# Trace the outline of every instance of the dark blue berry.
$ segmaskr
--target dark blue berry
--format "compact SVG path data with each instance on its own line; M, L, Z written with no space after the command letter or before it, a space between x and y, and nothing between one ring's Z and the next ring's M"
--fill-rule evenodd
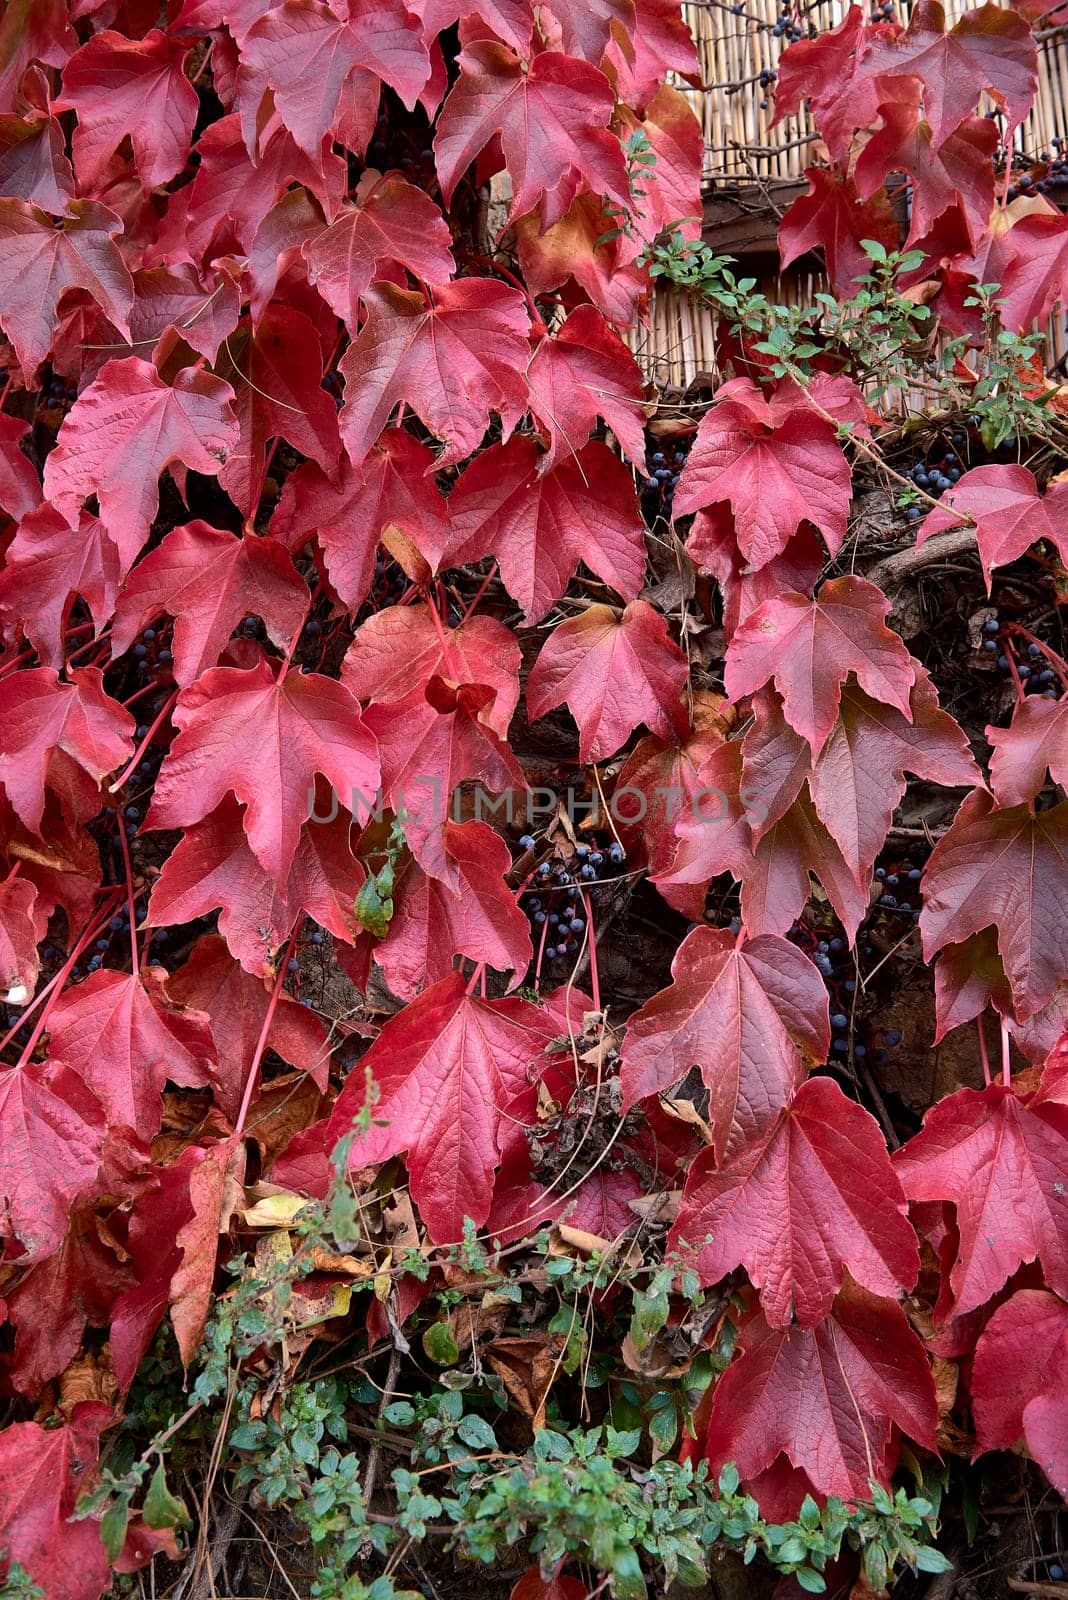
M521 836L518 842L521 849L525 850L529 850L533 848L535 842L533 836L526 834Z
M832 1028L838 1030L845 1030L848 1026L848 1017L843 1013L839 1012L832 1015L830 1020Z
M901 1030L891 1029L886 1032L884 1036L885 1042L888 1047L894 1048L901 1042L902 1036Z

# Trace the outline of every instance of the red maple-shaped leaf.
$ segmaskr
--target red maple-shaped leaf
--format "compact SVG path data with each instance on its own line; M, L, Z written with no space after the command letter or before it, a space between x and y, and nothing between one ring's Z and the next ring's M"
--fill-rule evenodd
M919 1254L902 1187L891 1165L883 1134L872 1116L844 1095L831 1078L812 1078L800 1086L763 1143L749 1144L732 1160L717 1169L712 1150L703 1152L692 1165L670 1245L685 1255L696 1249L695 1264L705 1284L715 1283L741 1264L760 1291L762 1312L770 1325L814 1327L830 1312L846 1268L855 1280L874 1293L891 1296L914 1285L919 1269Z
M527 1086L527 1070L557 1030L552 1019L527 1001L514 997L488 1001L467 994L465 977L458 972L433 985L386 1024L360 1065L372 1072L380 1092L374 1119L385 1124L355 1138L349 1162L355 1169L406 1150L412 1195L433 1241L460 1240L466 1217L481 1226L490 1212L494 1171L499 1163L508 1107ZM341 1093L320 1143L328 1150L348 1130L366 1095L362 1069Z
M240 46L244 92L254 111L266 86L270 86L279 115L300 148L315 158L343 103L346 86L361 68L379 76L411 108L428 78L429 61L418 23L399 0L384 0L373 7L358 6L341 16L315 0L285 0L284 4L269 10L247 30Z
M197 352L214 361L224 340L234 331L240 318L241 292L236 279L225 266L219 265L203 276L192 264L178 262L173 268L157 267L137 269L133 275L135 296L129 317L132 352L144 355L154 344L153 359L161 359L161 343L171 329Z
M748 929L785 934L802 911L811 893L810 877L816 877L852 942L868 908L867 884L862 888L834 838L820 820L809 798L802 794L773 826L763 833L753 850L751 862L741 858L738 871L742 879L742 914Z
M1068 800L1036 816L1026 804L1000 810L986 791L976 791L965 800L947 833L937 843L924 872L924 903L920 923L925 960L930 961L946 943L959 943L993 925L997 931L998 947L1012 991L1017 1017L1022 1021L1040 1009L1068 973L1068 953L1059 932L1068 916Z
M27 67L37 61L59 69L78 46L78 37L71 25L65 0L25 0L17 6L7 7L0 19L0 98L6 111L17 100L23 87Z
M540 216L536 211L516 220L517 252L524 279L533 294L542 294L574 281L605 316L621 326L633 323L647 296L647 278L633 263L638 252L631 247L633 242L621 237L600 242L615 226L615 216L605 210L601 197L581 193L558 223L542 233Z
M4 1174L0 1184L0 1235L19 1240L29 1260L45 1258L57 1248L66 1233L73 1204L88 1197L99 1172L105 1132L103 1109L78 1076L61 1064L29 1062L0 1072L0 1131L4 1152Z
M163 969L149 969L144 976L100 969L60 997L49 1018L51 1053L82 1078L104 1107L113 1127L128 1127L147 1140L158 1132L162 1114L161 1091L168 1080L185 1087L203 1086L210 1081L215 1052L206 1014L181 1010L169 1004L162 986Z
M423 581L438 567L448 539L446 503L433 478L434 457L430 449L401 429L389 429L356 468L344 454L334 482L315 463L305 463L287 479L270 532L295 552L314 534L321 546L331 584L348 607L356 608L365 600L373 581L377 548L383 542L414 581Z
M936 1403L934 1384L924 1349L899 1305L850 1285L839 1297L832 1312L815 1329L771 1327L759 1311L754 1311L738 1331L742 1352L717 1383L703 1447L713 1472L732 1460L746 1481L770 1468L780 1453L805 1473L817 1491L860 1501L869 1496L872 1479L885 1483L894 1463L893 1424L926 1449L935 1449Z
M581 306L572 311L555 335L541 338L527 369L531 409L550 441L542 470L549 470L563 454L577 455L586 443L600 416L615 434L624 451L641 470L645 461L642 373L632 353L593 306Z
M123 654L146 625L165 612L176 618L173 638L174 676L179 685L188 686L207 669L216 665L233 630L247 613L262 617L269 638L283 650L302 623L308 604L308 590L286 550L275 539L247 534L243 539L198 520L174 529L132 570L116 606L112 634L113 655Z
M277 886L286 883L304 820L311 814L317 773L329 780L348 809L354 792L373 797L380 777L374 742L360 718L358 702L343 685L322 675L290 673L277 680L266 660L251 669L214 668L182 692L172 716L180 731L160 771L145 825L150 828L186 827L203 819L230 793L246 806L244 825L252 851Z
M543 228L560 221L581 188L628 206L629 188L621 144L608 130L615 98L606 77L588 63L554 52L542 52L527 64L505 46L485 38L468 44L459 57L460 74L439 115L434 146L438 175L446 205L450 204L459 178L485 148L497 139L512 183L511 221L540 205Z
M782 696L784 715L791 726L807 740L818 757L838 717L842 686L852 671L864 691L874 700L896 708L907 721L911 721L910 696L916 677L916 665L899 636L884 625L891 605L879 588L863 579L847 576L823 583L817 598L789 593L761 605L735 632L727 653L725 680L732 699L748 696L772 680Z
M365 724L377 741L384 797L397 816L402 816L406 840L423 869L459 892L460 881L457 869L444 848L443 826L452 813L454 791L465 781L476 780L496 795L512 788L525 789L526 780L508 745L495 732L490 719L497 695L491 687L451 682L434 675L424 686L417 685L402 701L371 705L364 713Z
M133 299L133 282L113 237L122 231L122 220L105 206L90 200L71 200L66 215L58 219L25 200L0 198L0 324L13 345L27 383L31 383L41 362L48 354L59 325L58 303L65 290L79 288L89 293L124 337L130 336L127 318Z
M95 380L82 392L60 429L57 441L45 464L44 493L58 511L74 523L85 499L97 495L101 519L120 550L125 566L131 565L146 539L158 506L160 473L172 463L208 475L217 475L239 439L239 427L232 410L234 390L213 375L186 368L177 373L172 386L163 382L153 365L136 357L109 361Z
M28 458L20 448L20 442L29 435L29 424L3 413L0 417L0 509L15 519L21 519L33 511L41 501L41 485L37 474Z
M96 668L75 669L66 682L59 679L53 668L41 667L10 674L0 682L0 780L16 813L31 830L38 831L45 807L45 789L54 753L62 753L98 783L127 760L132 751L133 717L104 691L102 673Z
M214 1073L220 1105L227 1116L235 1117L270 1003L272 986L250 973L231 957L222 938L212 935L199 938L186 962L168 979L167 993L174 1002L208 1014L218 1060ZM324 1089L330 1064L325 1029L313 1012L282 991L273 1014L265 1045L289 1064L309 1074Z
M888 834L894 811L906 791L906 771L929 782L952 786L971 786L980 779L965 734L952 718L938 707L938 696L926 673L916 666L916 682L910 697L910 721L897 709L874 700L850 683L843 688L839 716L814 766L808 783L817 814L839 847L859 885L866 889L878 854ZM748 787L758 789L758 780L746 772Z
M779 227L778 238L782 269L811 250L822 249L833 288L844 300L855 297L858 279L870 272L871 260L862 243L869 239L889 250L896 250L900 243L898 225L885 191L878 190L869 200L862 200L853 179L816 166L805 171L809 192L795 200L786 212Z
M955 1206L959 1247L949 1273L948 1294L953 1314L960 1317L988 1302L1023 1262L1039 1259L1048 1285L1063 1297L1068 1296L1068 1107L1049 1103L1029 1108L1010 1087L995 1083L981 1091L963 1089L937 1103L925 1116L923 1128L894 1156L895 1167L910 1201L951 1201Z
M306 914L337 938L350 943L356 932L352 906L366 875L350 849L351 816L339 807L333 820L304 823L286 884L279 890L251 851L244 828L242 808L229 797L204 821L188 828L164 864L152 892L145 927L163 927L194 921L218 909L220 930L231 953L247 971L258 976L273 976L272 958L285 942L297 918ZM322 816L330 816L329 796L323 794Z
M1027 333L1036 322L1043 322L1054 307L1064 301L1066 278L1068 274L1068 232L1063 215L1059 211L1052 215L1039 213L1025 216L1017 221L1003 241L1004 263L1001 274L1003 294L999 300L1001 319L1008 330Z
M531 439L519 437L485 451L466 469L449 498L452 537L449 560L461 565L491 553L497 556L505 586L524 611L529 624L540 620L564 591L580 560L627 600L637 597L645 572L644 528L630 470L601 442L590 442L577 457L566 457L551 472L538 472L542 456Z
M40 936L35 915L37 887L26 878L6 877L0 884L0 996L10 1004L23 1004L33 992L40 967L37 945Z
M507 285L484 279L449 283L433 291L432 300L386 283L371 284L364 296L368 313L363 328L338 365L347 387L340 419L342 437L354 466L360 465L385 427L395 406L405 401L446 448L438 464L446 467L476 451L495 411L499 414L505 435L511 432L527 406L528 313L521 295Z
M1009 728L987 727L986 738L993 748L990 764L991 787L1000 806L1009 807L1027 804L1034 800L1046 783L1047 772L1062 789L1068 789L1068 700L1050 701L1044 698L1033 697L1016 702Z
M0 614L7 630L20 626L44 663L58 668L64 660L64 631L75 597L82 597L100 631L113 611L122 575L119 552L98 518L82 511L74 527L46 502L23 519L6 555L0 578Z
M870 71L889 78L905 76L918 79L922 86L926 115L934 133L936 151L975 109L983 91L990 93L1006 111L1011 127L1021 123L1029 112L1037 81L1037 48L1030 26L1019 14L990 3L968 11L947 32L945 10L938 0L921 0L911 13L908 30L897 42L879 41L872 46L869 61Z
M712 1127L717 1160L731 1155L767 1131L813 1064L824 1060L830 1041L826 991L814 966L795 946L773 935L738 941L728 930L699 927L687 936L672 962L672 985L654 996L630 1019L622 1052L621 1075L625 1108L668 1088L696 1065L711 1095L707 1117Z
M77 1498L88 1485L97 1462L100 1432L115 1418L111 1408L98 1402L82 1402L65 1425L47 1429L34 1422L11 1423L0 1435L0 1538L7 1560L18 1562L50 1600L95 1600L109 1587L113 1576L101 1541L99 1519L72 1520Z
M549 633L527 681L527 713L534 721L565 702L579 726L581 759L585 762L605 760L622 746L640 721L662 739L682 738L688 719L679 697L688 675L687 659L670 638L665 619L644 600L630 601L621 616L609 606L593 604Z
M134 166L146 190L169 183L186 165L199 104L198 97L184 70L188 50L155 27L139 39L130 39L113 30L97 33L72 56L64 68L62 96L53 103L56 112L75 111L78 118L72 141L74 165L82 192L100 186L110 158L126 136L131 139Z
M66 155L66 143L60 122L50 114L46 96L42 108L28 107L25 116L0 114L0 195L30 201L55 215L63 214L74 194L74 174Z
M780 554L804 521L819 527L833 555L845 536L851 493L851 474L831 424L800 398L791 407L769 400L750 379L736 379L717 390L717 403L703 416L674 497L675 515L686 515L726 502L734 513L736 541L748 565L759 568Z
M1012 563L1042 538L1052 543L1064 559L1068 558L1068 483L1052 484L1044 497L1039 495L1033 473L1020 465L990 465L969 470L945 496L945 501L929 513L918 530L917 546L942 530L973 521L981 561L989 590L992 568Z
M214 370L235 393L234 408L240 428L239 447L230 454L219 473L221 485L247 517L252 515L263 485L268 441L282 437L332 476L341 450L336 409L332 398L322 389L322 356L316 331L310 319L292 308L273 302L254 328L249 318L224 343Z
M837 27L791 45L781 59L775 91L774 127L786 115L796 115L805 101L832 155L840 165L846 166L856 132L875 122L881 95L873 75L864 68L865 59L870 50L871 39L861 7L851 3L842 22Z
M901 100L884 99L879 109L883 127L865 146L856 166L855 178L861 198L868 201L892 171L905 171L913 178L908 244L926 238L948 211L959 210L969 248L977 249L989 225L994 201L994 176L993 157L1000 138L994 124L985 118L971 117L944 140L936 153L933 149L933 134L929 124L920 118L913 98L906 93Z
M1010 1449L1023 1437L1030 1452L1062 1496L1068 1496L1068 1458L1063 1423L1068 1396L1065 1373L1068 1368L1068 1303L1043 1290L1021 1290L993 1313L976 1346L970 1386L978 1450Z
M427 604L417 604L380 611L368 618L356 631L342 666L342 681L361 700L386 705L402 702L418 684L425 688L435 675L452 684L481 685L493 690L493 699L479 710L480 719L504 741L519 697L521 650L514 632L493 617L474 615L454 628L446 627Z
M130 1288L135 1274L128 1258L122 1261L106 1243L106 1222L97 1210L85 1208L71 1216L69 1230L59 1249L18 1280L5 1294L9 1316L17 1329L16 1360L11 1376L19 1392L34 1399L48 1380L60 1374L77 1354L86 1325L106 1328L112 1306L119 1294Z
M405 267L416 279L438 286L452 279L455 269L449 229L437 205L420 190L394 176L379 178L366 173L357 190L357 206L343 208L327 229L319 232L302 247L311 282L354 337L358 330L361 303L367 288L380 271L396 264Z
M445 823L442 842L456 889L428 875L413 860L402 874L394 891L394 910L387 937L373 949L391 991L405 999L449 974L456 954L501 971L512 971L518 984L533 957L528 923L504 877L512 865L508 843L483 822Z

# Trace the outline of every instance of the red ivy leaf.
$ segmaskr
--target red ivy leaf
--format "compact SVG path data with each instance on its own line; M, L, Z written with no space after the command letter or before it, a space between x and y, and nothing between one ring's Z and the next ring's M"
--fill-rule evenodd
M1015 561L1042 538L1056 546L1062 558L1068 561L1068 483L1053 483L1044 497L1039 495L1033 473L1019 465L990 465L969 470L946 494L943 502L926 516L917 535L917 546L944 529L960 526L969 518L975 523L977 543L989 590L992 569Z
M313 808L315 775L322 773L332 784L346 806L354 790L372 796L378 787L379 769L374 742L360 718L358 702L342 684L318 674L290 673L277 681L264 660L250 670L218 667L204 674L180 696L172 718L180 730L161 769L146 822L148 828L185 827L202 820L230 793L247 806L244 823L251 849L277 886L286 883L303 824Z
M233 389L212 375L187 368L177 373L172 386L164 383L153 365L136 357L109 361L95 380L82 392L60 429L57 441L45 464L44 493L58 511L73 523L87 497L98 496L101 519L129 567L144 543L158 507L160 472L173 464L209 475L217 475L238 441L239 427L232 410Z
M439 115L434 147L444 201L449 206L459 178L485 147L498 138L512 186L511 221L540 205L543 228L560 221L581 188L628 206L630 195L621 144L607 129L614 107L614 95L605 75L585 62L547 50L527 63L495 40L481 39L468 44L459 57L460 74Z
M847 1268L855 1280L874 1293L892 1296L916 1283L920 1258L901 1185L891 1165L883 1133L869 1112L848 1099L830 1078L812 1078L800 1086L763 1143L750 1144L720 1169L711 1150L703 1152L691 1166L679 1215L670 1235L670 1247L686 1254L693 1248L703 1284L716 1283L741 1264L760 1291L762 1311L769 1325L814 1327L830 1312Z
M1037 47L1029 24L1018 14L990 2L965 13L947 33L945 10L938 0L921 0L911 13L907 32L897 42L879 41L872 46L869 70L887 78L906 76L920 80L928 120L934 130L936 151L973 111L983 91L990 93L1007 112L1011 130L1028 116L1037 81Z
M97 33L72 55L64 68L62 94L54 103L55 112L76 111L78 119L72 141L74 165L82 191L96 189L102 184L110 158L126 136L131 139L134 166L145 190L162 186L175 177L186 165L199 105L197 94L184 72L188 50L155 27L138 40L110 31Z
M358 331L360 304L369 285L382 269L398 263L427 284L439 286L452 279L455 269L449 229L438 207L427 195L397 177L376 178L365 174L357 191L358 206L344 208L329 226L303 245L311 282L354 337Z
M23 1245L29 1261L46 1257L59 1247L68 1229L72 1206L89 1195L99 1171L105 1131L102 1108L78 1076L60 1063L29 1063L0 1072L0 1137L4 1151L4 1173L0 1185L0 1235L17 1239Z
M498 558L504 583L531 623L540 621L563 592L581 561L626 599L634 599L641 588L645 569L644 529L630 471L603 443L591 442L577 457L564 459L553 471L540 472L541 454L531 439L520 437L485 451L465 470L449 499L452 539L449 560L459 565L492 553Z
M446 627L427 604L388 608L371 616L357 628L342 667L342 681L360 700L393 706L406 698L418 684L425 689L435 675L454 685L481 685L493 690L493 699L478 711L479 719L505 741L519 697L520 644L512 630L490 616L474 615L454 628Z
M100 1431L113 1420L113 1412L101 1403L89 1402L77 1406L68 1425L47 1429L34 1422L12 1423L0 1435L0 1542L8 1559L19 1563L51 1600L95 1600L110 1586L112 1575L101 1540L98 1519L71 1520L79 1494L88 1486L97 1461Z
M470 455L481 442L493 411L500 414L504 434L510 433L525 410L528 314L523 298L511 287L489 280L464 280L437 288L429 303L421 292L409 292L384 283L372 284L366 292L367 318L360 333L343 356L338 368L346 382L346 397L340 420L342 436L354 467L362 464L398 403L407 402L431 432L447 443L437 465L448 466Z
M816 1328L771 1328L758 1310L740 1328L741 1354L717 1383L703 1449L714 1473L731 1459L746 1481L770 1468L780 1452L805 1472L817 1491L860 1501L870 1495L871 1478L886 1483L893 1464L892 1427L894 1423L924 1448L935 1450L936 1402L934 1385L924 1349L899 1305L851 1286L840 1295L832 1312Z
M813 1063L824 1061L830 1042L827 996L818 972L797 947L778 937L766 935L738 942L728 930L699 927L687 936L672 963L672 986L654 996L630 1019L620 1061L625 1109L647 1096L665 1091L696 1065L710 1093L708 1119L713 1129L717 1160L725 1159L768 1130Z
M38 367L49 353L59 326L58 302L66 289L81 288L89 293L124 337L129 337L128 315L133 299L133 284L113 236L122 231L122 220L105 206L91 200L71 200L66 216L56 219L26 200L0 198L0 324L13 345L27 383L31 385Z
M910 1201L951 1201L955 1205L959 1245L949 1276L952 1311L958 1317L987 1303L1024 1261L1040 1260L1048 1285L1064 1297L1068 1295L1068 1107L1050 1103L1030 1109L1011 1088L996 1083L981 1091L963 1089L937 1103L925 1116L923 1128L894 1156L894 1164Z
M822 249L833 288L844 300L855 297L858 278L868 274L872 263L861 242L870 239L892 252L900 247L898 224L884 190L880 190L867 201L861 199L853 179L837 175L824 168L817 167L806 170L808 193L795 200L783 217L778 235L782 269L811 250Z
M781 554L802 524L809 521L820 529L832 554L837 552L845 535L851 495L851 474L832 425L815 411L792 385L785 385L769 399L750 379L735 379L719 388L715 403L702 419L675 494L674 513L681 516L727 502L734 513L737 543L749 566L759 568Z
M724 677L732 699L751 694L772 679L783 698L785 718L810 744L814 756L819 756L838 717L842 687L851 671L855 673L862 689L874 700L895 707L908 723L912 717L910 699L918 668L899 636L884 625L891 605L879 588L863 579L847 576L823 583L817 598L787 593L762 605L737 628L728 650Z
M1000 807L1010 807L1027 804L1034 800L1045 785L1047 772L1063 789L1068 789L1068 700L1050 701L1044 698L1033 697L1017 701L1009 728L988 727L984 732L994 751L990 763L991 786Z
M3 413L0 417L0 508L14 519L23 518L37 507L41 499L41 485L33 465L20 448L20 444L29 434L29 424Z
M28 828L36 832L40 827L45 805L45 790L54 753L61 752L98 783L126 761L132 751L133 716L104 692L102 672L94 668L76 669L69 674L69 682L61 681L53 669L42 667L24 670L0 680L0 780L15 811Z
M0 617L21 626L44 664L59 668L64 661L64 630L74 598L81 596L92 615L98 634L113 611L122 576L119 552L98 518L82 511L74 527L46 502L23 519L6 555L0 578Z
M593 306L581 306L573 310L556 333L539 341L527 371L531 409L550 441L542 470L549 471L564 454L577 455L586 443L600 416L615 434L621 446L639 470L644 470L645 456L642 373L633 355Z
M161 927L190 922L219 910L219 928L231 953L250 974L273 977L272 961L298 918L306 914L337 938L351 943L356 933L352 906L366 875L348 845L352 819L340 806L332 821L310 821L303 826L287 881L279 889L251 851L244 828L242 807L229 797L204 821L188 828L164 863L153 889L144 926ZM330 815L324 803L321 814Z
M166 611L176 619L173 638L174 674L177 684L187 686L218 661L233 630L247 613L262 617L269 638L283 650L301 624L308 608L308 589L285 549L276 540L248 534L243 539L198 520L174 529L133 569L116 606L112 634L113 655L123 654L145 626Z
M1061 1427L1048 1450L1045 1425L1047 1403L1057 1400L1058 1379L1068 1360L1068 1304L1045 1290L1020 1290L995 1310L976 1345L970 1385L978 1451L1012 1448L1022 1437L1062 1494L1068 1493L1068 1465Z
M83 1080L103 1105L113 1128L128 1127L146 1141L158 1133L162 1116L161 1092L168 1081L190 1088L210 1083L215 1052L206 1014L181 1011L168 1004L163 987L164 970L151 968L143 976L110 970L93 971L81 984L61 995L49 1018L51 1052Z
M679 697L689 672L686 658L669 637L666 620L645 601L634 600L619 615L610 607L596 603L554 629L549 635L527 680L527 710L534 721L565 702L579 726L581 761L602 761L621 748L640 721L661 739L682 738L688 719Z
M245 96L254 111L266 86L271 86L279 115L302 150L316 158L324 139L331 131L347 83L358 69L369 70L394 89L410 110L429 74L429 60L417 21L398 0L376 0L375 7L359 6L342 18L315 0L285 0L284 4L271 9L250 27L239 45L243 69L250 75Z
M409 434L396 427L385 432L357 468L343 455L335 483L314 463L305 463L289 476L271 526L272 534L296 553L313 533L317 536L332 585L349 609L356 609L366 597L373 581L377 548L384 541L414 581L423 581L439 564L448 539L446 503L433 478L434 454Z
M1060 932L1068 915L1068 800L1035 816L1028 805L999 810L990 794L978 790L964 801L947 833L937 843L924 873L924 903L920 923L925 960L930 961L946 943L960 943L991 925L997 929L998 944L1019 1021L1039 1010L1068 973L1068 953Z

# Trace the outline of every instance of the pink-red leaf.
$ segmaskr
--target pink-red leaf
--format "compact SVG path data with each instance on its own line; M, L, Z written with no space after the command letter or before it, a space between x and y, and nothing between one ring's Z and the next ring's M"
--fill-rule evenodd
M537 55L527 64L502 44L484 39L469 43L460 56L460 75L439 115L435 144L438 176L447 205L461 176L485 147L498 138L512 186L511 221L540 205L543 228L559 221L582 188L627 206L630 196L621 143L606 129L614 108L614 95L604 75L588 63L550 51Z
M912 718L910 699L918 668L899 636L884 625L891 604L876 586L861 578L847 576L824 582L817 598L788 593L763 604L737 628L728 650L725 678L732 699L751 694L772 679L783 698L785 719L810 743L814 757L819 755L838 717L842 687L852 671L870 698L897 709L908 723Z
M527 709L534 721L565 702L579 726L581 759L585 762L604 760L621 748L640 721L663 740L682 736L688 720L678 696L689 675L686 658L670 638L665 619L644 601L634 600L619 615L610 607L596 603L554 629L549 635L527 680Z
M815 1328L773 1328L755 1311L740 1329L741 1354L717 1383L703 1451L715 1472L731 1459L746 1481L770 1468L780 1453L805 1472L817 1491L859 1501L869 1497L872 1478L885 1484L894 1463L892 1424L926 1448L935 1449L936 1402L934 1384L923 1347L896 1301L879 1299L853 1286L841 1294L832 1313Z
M243 539L198 520L174 529L132 570L116 606L112 634L113 655L123 654L146 625L165 612L176 618L173 639L174 673L177 684L187 686L218 661L233 630L247 613L262 617L269 638L283 650L302 623L308 604L308 589L285 549L275 540L247 534Z
M734 1159L718 1169L712 1151L702 1152L690 1169L679 1217L672 1230L670 1246L688 1256L688 1246L697 1251L695 1264L704 1283L715 1283L742 1264L760 1291L763 1314L772 1326L815 1326L829 1313L846 1271L872 1293L890 1296L915 1284L920 1258L902 1187L891 1165L884 1137L876 1121L827 1078L812 1078L800 1086L763 1143L748 1144Z
M542 470L549 471L564 454L578 455L601 416L639 470L644 468L645 456L642 373L632 353L593 306L581 306L572 311L555 335L540 339L527 370L531 409L550 441Z
M112 31L98 32L76 51L64 67L62 96L53 104L56 111L75 111L78 118L72 141L74 164L82 192L99 187L111 156L126 136L131 140L135 168L146 190L166 184L185 167L200 102L184 71L188 50L155 27L138 40Z
M104 692L102 672L94 668L75 669L63 682L52 668L42 667L21 671L0 680L0 781L20 819L35 832L40 826L45 804L45 790L54 754L62 753L97 782L124 763L132 751L133 716Z
M950 1201L955 1205L959 1247L948 1276L953 1315L960 1316L985 1304L1024 1262L1039 1259L1048 1285L1063 1297L1068 1296L1068 1108L1054 1103L1029 1108L1011 1088L995 1083L982 1091L963 1089L937 1103L925 1116L923 1128L894 1156L895 1167L910 1201Z
M713 1129L717 1159L735 1155L744 1145L768 1131L812 1064L824 1060L830 1041L826 991L814 966L793 944L770 934L740 942L727 930L699 927L686 937L672 964L673 985L652 997L630 1020L623 1048L621 1072L625 1108L668 1088L696 1065L711 1095L707 1117Z
M64 660L64 630L74 598L82 597L99 632L113 612L122 574L119 551L98 518L81 511L74 527L50 505L45 502L24 518L8 550L0 577L0 613L6 624L20 625L44 664L58 668Z
M177 373L172 386L163 382L153 365L136 357L109 361L95 380L82 392L63 424L45 465L44 486L46 497L73 525L86 498L98 496L101 519L129 567L145 541L158 507L160 472L173 464L208 475L218 475L239 438L239 427L232 409L234 390L213 375L186 368Z
M110 1585L112 1574L104 1552L98 1519L71 1520L79 1494L88 1487L97 1461L100 1431L114 1418L111 1409L93 1401L77 1406L69 1424L46 1429L35 1422L12 1423L0 1435L0 1544L8 1560L17 1561L50 1600L96 1600Z
M0 1184L0 1235L18 1239L30 1260L46 1257L59 1246L68 1229L72 1205L88 1196L99 1173L105 1130L102 1108L78 1076L60 1063L28 1063L0 1072L0 1139L4 1152L4 1169Z
M279 887L287 880L303 823L311 813L317 773L330 780L345 806L355 790L371 797L378 787L379 768L373 740L360 718L358 702L342 684L320 675L292 672L277 681L264 660L250 670L215 668L181 693L172 718L180 730L161 769L146 822L147 827L184 827L203 820L230 792L247 807L243 823L254 855Z
M521 295L507 285L486 279L461 281L438 287L429 303L422 293L402 290L385 283L372 284L365 293L367 320L338 366L347 386L340 420L342 436L354 467L361 464L384 429L396 404L406 401L430 431L447 444L438 465L445 466L463 459L479 446L494 411L499 414L505 435L510 433L528 405L526 380L528 313Z
M631 473L606 446L594 440L575 458L566 458L552 471L540 473L541 455L532 440L521 436L483 452L464 472L449 499L452 538L450 559L459 565L492 553L497 557L505 586L526 614L529 624L540 620L564 591L580 560L626 599L636 598L645 572L644 531Z
M989 590L992 569L1015 561L1042 538L1056 546L1063 560L1068 558L1068 483L1053 483L1045 496L1039 496L1034 476L1027 468L1017 465L989 465L969 470L946 494L943 502L926 516L917 535L917 546L945 529L964 525L969 519L975 524L976 540Z

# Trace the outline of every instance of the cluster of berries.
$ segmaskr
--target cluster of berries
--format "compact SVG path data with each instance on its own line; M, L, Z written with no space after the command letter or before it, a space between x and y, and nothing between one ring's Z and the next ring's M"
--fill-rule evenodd
M785 38L788 44L799 41L804 35L804 30L793 18L790 6L784 4L772 29L772 36L776 38Z
M919 920L920 883L922 878L922 871L907 861L890 867L878 866L875 870L875 877L880 890L876 905L882 910L908 917L915 923Z
M965 470L960 452L967 446L967 435L963 432L954 432L951 436L951 448L940 457L933 460L925 459L915 463L904 474L917 488L922 490L929 496L937 499L959 481ZM927 506L925 502L908 509L907 516L910 521L918 520L927 514Z
M586 890L592 903L601 897L598 883L617 876L626 859L623 847L614 841L606 845L582 843L576 846L570 863L546 858L536 869L530 891L523 899L531 921L535 947L549 961L577 955L586 927L582 890ZM533 835L524 835L517 841L521 850L528 851L537 848Z
M650 459L651 472L641 487L642 508L647 521L652 522L660 515L670 522L673 512L673 499L692 440L686 438L673 442L665 442L662 447L654 451Z
M1037 642L1028 642L1021 651L1020 642L1008 634L1002 636L1000 620L992 616L983 625L982 650L990 654L997 652L997 666L1003 672L1016 674L1025 694L1034 694L1053 699L1059 698L1060 685L1057 673L1048 663L1045 653Z

